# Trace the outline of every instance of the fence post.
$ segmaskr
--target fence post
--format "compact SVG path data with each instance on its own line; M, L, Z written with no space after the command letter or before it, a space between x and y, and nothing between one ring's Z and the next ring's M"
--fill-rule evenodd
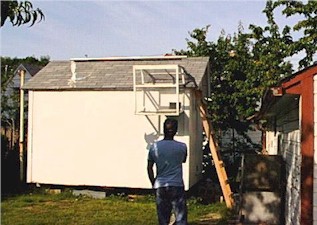
M20 171L20 180L23 184L24 180L24 91L22 88L22 87L24 84L25 75L25 71L23 70L19 70L20 80L20 124L19 143L19 153Z

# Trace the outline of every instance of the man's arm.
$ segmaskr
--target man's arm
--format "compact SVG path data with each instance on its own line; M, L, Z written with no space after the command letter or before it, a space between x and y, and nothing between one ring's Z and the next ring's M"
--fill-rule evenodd
M186 163L187 157L187 153L184 157L183 162L184 163Z
M152 185L153 187L154 185L155 180L153 168L154 162L150 160L148 160L147 170L149 179Z
M183 163L185 163L187 159L187 146L185 144L185 148L184 151L185 149L185 154L183 159Z

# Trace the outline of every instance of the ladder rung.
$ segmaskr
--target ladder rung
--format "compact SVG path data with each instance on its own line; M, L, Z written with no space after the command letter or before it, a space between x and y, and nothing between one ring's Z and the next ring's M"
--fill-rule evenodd
M217 156L220 161L221 161L221 156L220 151L217 150L216 153Z
M231 184L230 183L228 179L226 180L225 181L226 186L227 185Z

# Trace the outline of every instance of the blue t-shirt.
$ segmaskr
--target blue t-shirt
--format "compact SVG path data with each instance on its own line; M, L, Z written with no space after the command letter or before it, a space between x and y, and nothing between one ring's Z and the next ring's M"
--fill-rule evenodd
M182 163L186 161L187 155L187 147L185 143L180 142L173 140L162 140L153 144L150 149L148 156L148 160L152 161L156 164L157 174L154 186L154 188L164 187L171 186L184 186L183 177L182 167Z

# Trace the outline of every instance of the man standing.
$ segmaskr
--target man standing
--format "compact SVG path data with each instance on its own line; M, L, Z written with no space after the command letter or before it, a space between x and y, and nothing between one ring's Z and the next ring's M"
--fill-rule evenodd
M187 210L184 187L182 165L186 161L187 155L187 147L185 143L179 142L174 140L174 137L177 132L178 125L177 120L168 118L164 123L164 139L153 144L150 149L148 157L148 164L147 169L149 178L153 186L156 190L156 200L158 220L160 225L168 225L169 223L172 209L174 210L175 214L176 225L187 225ZM154 177L153 166L156 163L157 174Z

